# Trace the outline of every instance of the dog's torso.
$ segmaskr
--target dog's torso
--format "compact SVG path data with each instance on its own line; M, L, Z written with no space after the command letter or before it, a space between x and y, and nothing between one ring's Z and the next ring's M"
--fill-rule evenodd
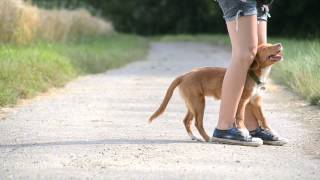
M180 90L183 93L187 93L191 95L190 93L191 93L198 96L212 96L216 98L216 99L220 99L223 79L225 75L226 70L225 68L213 67L205 67L201 68L198 68L188 73L183 76L183 79L179 86ZM187 91L192 91L190 92L185 92Z
M223 80L226 72L226 68L216 67L204 67L202 68L198 68L184 75L182 81L179 86L180 92L188 97L191 97L188 95L199 96L211 96L217 99L221 99L221 93ZM259 85L253 80L248 76L245 85L243 93L243 98L254 98L262 95L265 89L264 84L263 86ZM261 81L265 83L269 74L271 67L267 67L269 68L262 69L257 73Z

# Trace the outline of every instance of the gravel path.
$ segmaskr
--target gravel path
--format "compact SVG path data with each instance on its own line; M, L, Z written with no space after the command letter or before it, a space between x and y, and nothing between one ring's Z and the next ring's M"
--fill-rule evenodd
M0 121L0 179L183 179L250 179L320 179L320 174L319 133L320 110L309 106L296 96L277 86L270 87L265 99L265 110L275 130L290 140L289 144L283 147L263 146L258 148L207 143L190 141L181 122L186 110L179 94L175 93L165 114L150 125L146 122L148 118L161 102L166 89L175 76L199 66L227 66L230 52L224 48L194 43L153 43L146 61L137 62L120 69L109 71L103 74L82 77L68 84L65 88L50 96L35 99L24 105L15 108ZM208 99L205 115L205 125L207 132L211 134L217 121L219 102Z

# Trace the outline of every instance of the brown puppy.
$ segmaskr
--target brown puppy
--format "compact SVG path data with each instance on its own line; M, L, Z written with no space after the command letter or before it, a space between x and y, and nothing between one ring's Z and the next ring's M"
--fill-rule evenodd
M190 72L178 77L172 82L167 91L164 99L162 103L155 113L150 117L149 122L151 122L158 116L163 113L172 95L175 88L179 86L181 96L182 96L185 101L188 111L184 119L184 125L190 137L194 140L199 140L193 134L191 130L191 124L194 117L195 117L195 125L201 135L205 141L211 141L211 138L208 136L203 127L203 120L205 105L205 96L212 96L217 99L220 99L223 80L227 69L218 67L205 67L196 69ZM238 107L236 115L236 127L242 129L246 129L244 123L245 109L246 107L251 108L254 115L259 122L259 124L263 127L271 130L263 114L262 107L262 100L261 93L265 88L265 82L273 64L282 60L282 44L277 44L273 45L269 44L265 44L258 47L257 53L248 73L244 88Z

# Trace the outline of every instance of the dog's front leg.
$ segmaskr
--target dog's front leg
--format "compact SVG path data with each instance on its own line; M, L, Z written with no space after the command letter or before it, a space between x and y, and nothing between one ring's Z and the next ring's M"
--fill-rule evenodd
M260 96L256 96L255 98L251 99L249 104L248 105L249 108L251 108L251 110L253 113L253 114L258 122L259 125L263 128L271 130L271 128L269 124L264 115L262 107L262 97Z
M249 102L249 100L247 99L240 99L240 102L239 102L237 111L236 116L236 127L240 128L241 129L246 129L244 121L245 115L245 109L247 105Z

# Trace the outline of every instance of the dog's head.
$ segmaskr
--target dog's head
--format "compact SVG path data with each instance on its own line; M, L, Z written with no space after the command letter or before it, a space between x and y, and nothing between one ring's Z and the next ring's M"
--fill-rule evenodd
M279 43L277 44L264 44L259 46L257 52L255 59L252 64L251 66L251 70L252 69L264 68L272 65L284 59L283 58L282 52L283 48L281 44Z

